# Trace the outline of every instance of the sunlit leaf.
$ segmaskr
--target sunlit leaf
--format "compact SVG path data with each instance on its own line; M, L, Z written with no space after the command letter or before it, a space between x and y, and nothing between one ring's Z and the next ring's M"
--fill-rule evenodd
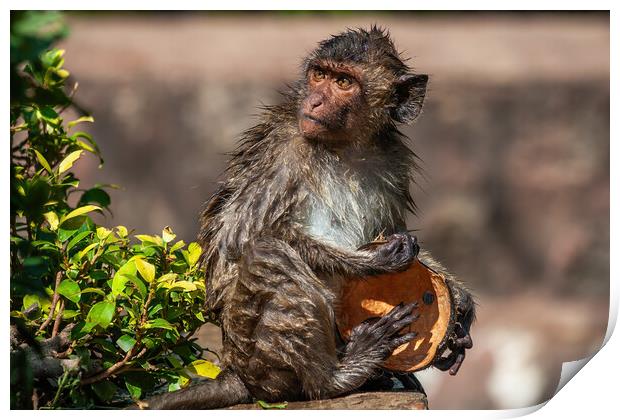
M59 294L65 297L71 301L75 303L79 302L81 295L81 290L78 284L74 280L68 279L64 279L60 284L57 290Z
M49 174L53 174L51 167L48 162L42 154L35 149L32 149L34 152L39 162Z
M103 301L95 304L90 310L86 318L86 322L94 323L104 328L106 328L111 322L113 318L115 310L115 306L114 303Z
M182 290L186 292L191 292L197 290L197 286L192 282L184 280L180 281L178 281L171 284L167 286L170 290Z
M268 403L262 400L257 400L257 404L263 409L284 409L286 408L288 404L287 402L279 403Z
M59 220L57 214L51 211L49 212L43 214L43 215L49 224L52 231L56 231L58 228L59 224Z
M181 240L177 242L170 248L169 252L172 253L175 251L180 249L184 247L185 245L184 241L182 240Z
M79 252L78 256L79 260L82 260L86 254L94 248L100 244L97 243L92 243L87 246L81 251Z
M162 238L164 242L164 243L168 243L175 239L176 238L176 234L173 233L172 229L168 226L167 226L163 229L162 234Z
M83 152L82 150L78 150L71 153L61 162L58 168L58 174L61 174L71 168L76 160L80 157Z
M186 369L190 372L195 374L199 376L215 379L221 371L221 370L218 366L211 362L206 360L197 360L188 365Z
M176 330L176 328L166 320L162 318L157 318L153 320L151 320L145 324L145 327L150 329L151 328L158 328L177 331Z
M135 275L137 270L136 267L135 260L130 260L118 269L114 276L112 280L112 296L115 297L119 294L123 292L125 285L129 279L125 274Z
M189 244L188 249L188 264L191 268L192 267L197 263L200 257L202 251L200 246L197 242L193 242Z
M116 227L118 233L121 238L125 238L128 234L128 231L126 227L121 225L120 225Z
M159 237L157 236L145 235L141 234L143 235L136 235L134 236L142 242L152 243L159 246L163 246L163 240Z
M101 210L101 208L97 206L93 205L87 205L78 208L70 212L61 218L60 222L61 224L68 220L88 213L93 211L100 210Z
M96 234L98 239L101 240L105 240L112 232L112 231L107 229L104 227L98 227L96 230Z
M116 342L116 343L123 351L127 352L132 349L135 344L136 344L136 340L132 337L126 334L123 334Z
M135 259L134 261L138 271L145 280L150 283L155 279L155 266L141 259Z
M67 123L67 126L69 129L78 124L84 122L94 122L94 118L91 116L83 116L77 119Z

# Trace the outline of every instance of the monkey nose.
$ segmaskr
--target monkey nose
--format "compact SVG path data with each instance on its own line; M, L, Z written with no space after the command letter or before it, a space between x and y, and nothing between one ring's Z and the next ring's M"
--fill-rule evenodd
M323 101L321 97L317 95L309 98L309 100L310 110L313 111L317 108L321 106L323 103Z

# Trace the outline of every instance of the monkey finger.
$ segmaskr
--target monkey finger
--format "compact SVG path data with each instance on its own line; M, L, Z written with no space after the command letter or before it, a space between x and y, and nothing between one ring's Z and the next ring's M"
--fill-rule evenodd
M463 349L461 352L457 354L457 357L454 364L453 365L450 369L449 373L451 376L455 376L458 372L464 360L465 356L465 352Z
M413 340L418 334L416 332L412 332L410 333L404 334L395 338L391 341L391 345L392 344L394 349Z
M470 335L468 334L464 337L458 338L454 341L456 346L462 348L467 349L471 349L473 346L473 342Z
M413 322L419 318L419 315L415 315L411 314L402 319L395 322L389 327L390 335L398 332L404 328L410 326Z
M458 352L457 352L452 351L448 356L444 357L439 357L435 362L433 365L437 368L442 371L445 371L449 369L453 366L456 361L458 354Z

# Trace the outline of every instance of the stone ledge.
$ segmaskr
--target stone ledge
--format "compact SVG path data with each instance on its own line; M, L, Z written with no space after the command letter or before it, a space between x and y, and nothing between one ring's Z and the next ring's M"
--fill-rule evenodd
M327 400L288 402L286 409L308 409L313 410L336 409L400 409L423 410L428 409L428 403L425 395L417 392L399 391L401 392L372 392L358 393ZM253 404L240 404L227 408L234 410L249 410L262 409L259 405L255 403Z

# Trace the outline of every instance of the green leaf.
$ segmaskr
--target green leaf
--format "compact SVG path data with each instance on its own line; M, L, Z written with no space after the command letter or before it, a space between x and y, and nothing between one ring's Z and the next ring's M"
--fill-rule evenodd
M142 242L152 243L159 246L163 246L163 242L161 238L156 236L146 235L136 235L134 236Z
M48 162L42 154L35 149L32 149L34 152L39 162L50 175L53 174L51 167Z
M263 409L284 409L286 408L288 404L287 402L279 403L268 403L262 400L257 400L257 404Z
M140 398L142 394L142 390L139 386L132 384L128 381L126 379L125 384L125 385L128 391L133 399L136 400Z
M71 168L76 160L80 157L83 152L82 150L78 150L71 153L61 162L58 168L58 174L61 174Z
M80 252L78 255L79 260L82 260L86 254L94 248L100 244L96 243L91 243L82 250Z
M93 205L87 205L78 208L63 216L60 221L61 224L68 220L87 213L98 210L101 210L101 208L97 206Z
M182 240L181 240L176 243L170 248L169 252L172 253L179 249L183 248L185 245L184 241Z
M199 244L195 242L193 242L189 244L188 249L188 257L187 261L190 268L194 266L198 261L200 257L202 250Z
M189 292L197 290L197 286L192 282L184 280L180 281L178 281L166 286L170 290L182 290L186 292Z
M41 107L38 111L38 116L39 114L40 118L50 123L50 124L57 125L59 122L59 116L57 112L51 107L47 106L43 106L45 107Z
M106 295L104 291L98 288L94 288L90 287L92 288L87 288L83 289L81 293L83 294L90 293L94 293L104 296Z
M98 227L96 230L96 234L98 239L102 241L106 239L112 232L112 231L107 229L104 227Z
M155 278L155 266L141 259L135 259L134 261L137 269L141 275L147 282L151 283Z
M57 214L52 211L48 212L43 214L43 215L49 224L52 231L56 231L58 228L59 224L59 220Z
M166 320L162 318L157 318L155 319L150 321L145 324L146 329L158 328L176 331L176 328L172 325Z
M158 283L167 283L170 285L175 282L179 274L171 273L166 273L158 278ZM166 285L163 286L166 287Z
M128 352L133 348L136 342L136 340L132 337L126 334L123 334L116 342L116 343L121 349L127 353Z
M74 310L65 309L62 314L62 319L71 319L81 314L81 312Z
M94 323L104 328L108 327L110 324L114 315L115 309L114 303L103 301L95 304L90 310L85 320L89 323Z
M93 188L84 192L79 201L78 205L95 204L99 205L103 208L107 208L111 203L111 199L108 193L104 190L100 188Z
M121 225L120 225L116 227L119 237L124 238L128 235L128 231L126 227Z
M127 262L117 270L112 280L112 296L115 297L124 291L125 285L129 279L126 275L128 274L135 276L136 270L135 260L131 260Z
M164 242L164 243L168 243L175 239L176 237L172 230L169 226L167 226L163 229L162 234L162 238Z
M143 282L135 275L134 275L127 273L123 275L123 276L130 280L134 286L135 286L139 293L141 298L145 299L147 295L147 289Z
M67 253L78 243L92 232L90 231L83 231L75 235L67 245L66 250Z
M71 121L67 123L67 128L69 128L69 129L78 124L84 122L94 122L94 118L91 116L84 116L72 121Z
M188 365L186 369L190 372L199 376L206 377L211 379L215 379L222 370L216 365L206 360L197 360Z
M79 302L81 295L81 290L78 284L74 281L69 279L64 279L60 284L57 290L59 294L65 297L71 301L75 303Z
M116 392L117 388L110 380L106 380L101 382L97 382L91 385L92 388L96 395L104 402L106 402L112 399Z
M37 304L41 309L42 304L41 306L40 298L38 295L30 294L29 295L25 295L22 300L23 306L23 310L25 310L32 306L33 304Z

